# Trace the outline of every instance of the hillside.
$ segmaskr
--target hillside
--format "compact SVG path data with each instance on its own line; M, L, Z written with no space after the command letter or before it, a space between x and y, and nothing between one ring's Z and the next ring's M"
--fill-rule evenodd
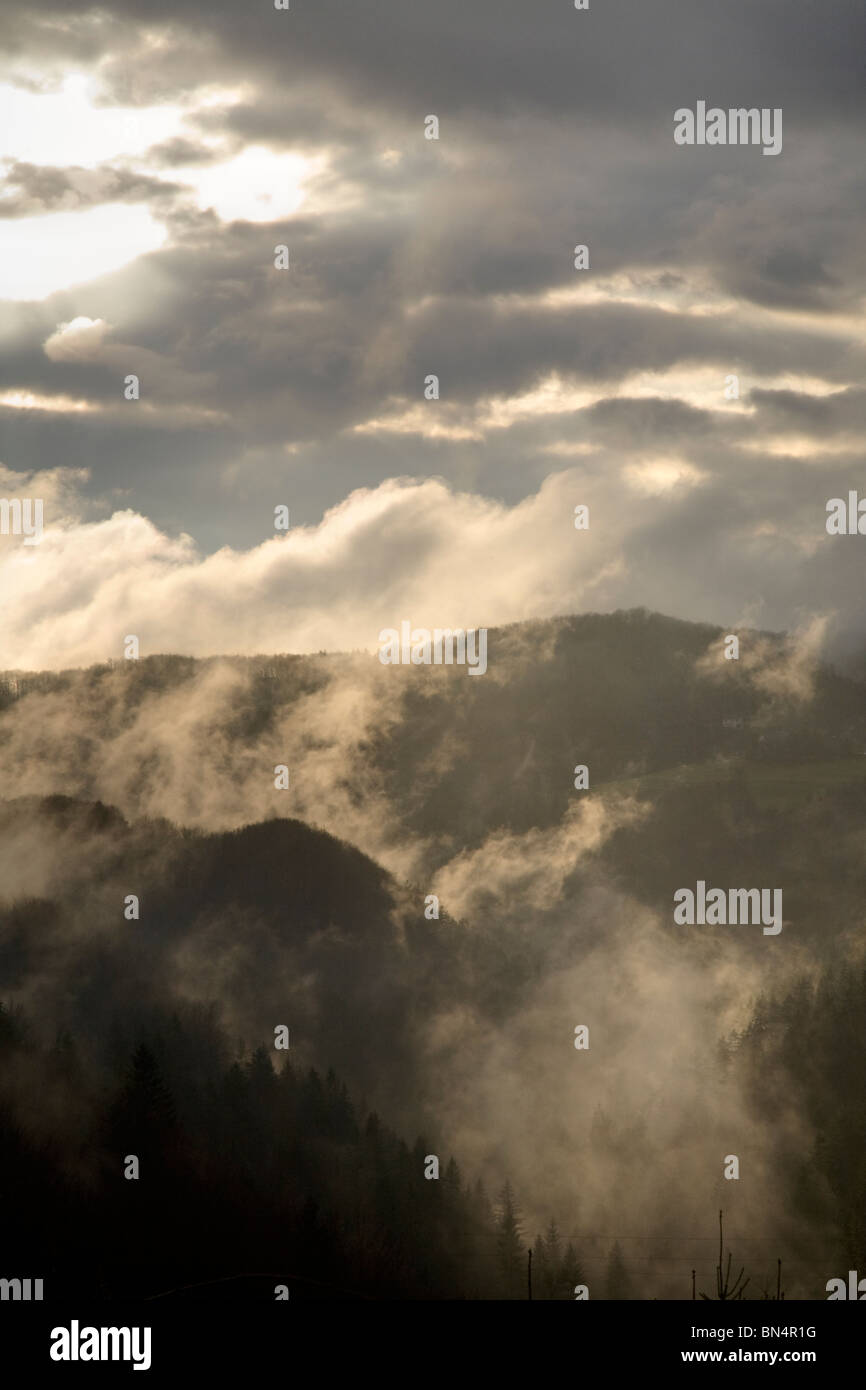
M0 1002L26 1020L30 1046L45 1057L68 1034L82 1063L75 1102L67 1084L41 1117L29 1101L53 1063L16 1065L3 1084L12 1131L50 1150L73 1110L91 1116L122 1080L142 1039L155 1050L194 1122L215 1079L205 1035L227 1065L271 1044L278 1024L289 1028L294 1075L334 1070L364 1116L373 1108L399 1132L431 1135L426 1142L497 1192L510 1177L534 1229L561 1224L598 1289L619 1236L640 1231L656 1297L682 1297L684 1270L706 1270L704 1237L669 1243L669 1231L700 1232L719 1205L719 1154L741 1153L750 1181L723 1186L731 1235L790 1265L788 1296L818 1297L834 1260L866 1260L856 1214L863 1178L846 1157L863 1123L833 1058L859 1049L857 1012L865 882L866 712L861 685L817 664L804 642L742 631L739 662L723 660L723 631L639 612L516 625L490 633L488 674L471 680L461 668L385 668L366 654L197 661L169 656L57 674L19 673L3 678L0 714ZM701 880L710 886L779 889L784 897L782 933L767 938L758 926L684 927L673 923L674 893ZM164 1041L176 1015L192 1033L173 1062ZM95 1181L77 1121L70 1144L85 1183ZM814 1038L814 1062L805 1070L796 1059L800 1025ZM344 1172L334 1220L349 1221ZM590 1028L590 1049L574 1050L575 1025ZM589 767L589 789L574 789L575 765ZM289 789L275 787L276 766L289 768ZM130 894L139 900L138 918L123 915ZM668 1179L669 1154L677 1153L677 1184Z

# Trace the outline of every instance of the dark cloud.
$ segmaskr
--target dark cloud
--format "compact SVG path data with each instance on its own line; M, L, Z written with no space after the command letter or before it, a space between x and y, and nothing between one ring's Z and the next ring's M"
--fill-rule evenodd
M860 63L866 19L860 7L845 0L833 0L822 6L771 0L757 7L745 0L733 0L722 9L676 0L645 6L622 0L597 0L585 14L555 0L530 5L524 0L485 0L468 8L458 0L445 0L434 6L381 0L372 8L325 0L285 12L198 0L154 0L147 12L148 27L173 30L175 50L206 41L245 72L284 85L312 74L339 84L360 99L405 110L424 106L457 112L526 110L632 115L688 101L692 93L726 105L777 105L786 99L802 109L836 110L848 116L862 111L864 98ZM58 20L83 36L96 7L56 4L41 8L38 23L14 11L16 30L46 45ZM116 0L111 12L112 24L127 27L129 48L134 46L143 13L131 0ZM146 67L166 69L165 55L155 52Z
M109 202L142 202L174 196L182 191L183 186L141 174L129 169L107 167L96 169L77 167L55 168L14 161L6 176L6 186L10 191L0 201L0 218L27 217L58 211L75 211Z
M158 166L169 168L212 164L219 156L215 150L190 139L177 137L153 146L147 152L148 160Z

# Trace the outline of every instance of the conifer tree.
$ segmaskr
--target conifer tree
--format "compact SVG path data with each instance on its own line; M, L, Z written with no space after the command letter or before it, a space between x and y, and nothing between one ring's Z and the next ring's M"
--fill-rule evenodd
M512 1298L523 1297L523 1287L525 1252L522 1241L521 1222L510 1181L506 1181L499 1198L499 1210L496 1231L496 1248L500 1275L504 1296Z

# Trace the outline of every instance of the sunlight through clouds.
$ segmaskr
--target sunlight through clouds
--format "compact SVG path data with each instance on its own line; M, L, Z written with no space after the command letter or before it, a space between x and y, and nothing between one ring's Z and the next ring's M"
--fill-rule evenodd
M59 91L37 93L0 82L0 124L3 130L3 158L53 166L67 164L88 167L125 155L141 154L149 147L180 133L186 112L179 105L162 105L145 108L99 106L94 104L94 81L83 73L68 75Z
M166 238L166 230L146 208L121 204L108 204L86 210L0 221L0 297L9 300L35 300L110 273L140 256L161 246Z
M261 147L250 146L233 159L203 167L176 168L171 171L173 180L190 185L195 192L199 209L203 211L211 208L222 221L242 220L252 222L265 222L292 215L304 200L303 180L321 168L323 160L311 160L292 154L277 154Z

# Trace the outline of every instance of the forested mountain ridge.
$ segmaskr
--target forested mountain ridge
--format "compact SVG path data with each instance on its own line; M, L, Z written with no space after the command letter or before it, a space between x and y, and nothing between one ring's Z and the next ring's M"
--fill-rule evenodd
M371 798L394 836L437 837L463 849L478 844L495 824L518 831L557 823L573 791L570 769L578 761L590 766L591 787L722 758L762 764L848 764L866 754L866 704L863 684L819 665L807 640L741 630L739 659L726 660L724 630L634 610L517 624L489 632L489 672L472 680L463 667L383 666L367 654L206 659L156 655L73 672L0 674L0 748L4 753L5 795L48 791L111 802L128 815L169 814L181 824L230 825L289 812L265 792L263 757L286 762L292 775L291 808L339 833L327 818Z
M164 656L57 674L13 673L0 682L0 870L0 1002L28 1031L2 1068L10 1174L30 1164L44 1182L99 1184L115 1150L105 1143L135 1055L145 1046L183 1119L182 1153L198 1177L230 1143L218 1117L232 1065L250 1067L257 1047L275 1062L274 1029L290 1030L293 1086L333 1071L353 1099L360 1146L371 1111L400 1135L428 1135L405 1172L413 1184L431 1153L498 1193L509 1176L526 1219L520 1237L503 1200L494 1216L463 1211L475 1250L459 1277L441 1250L432 1283L399 1275L412 1296L489 1296L524 1296L516 1253L553 1223L566 1233L553 1265L582 1270L592 1295L685 1297L691 1267L711 1287L714 1211L724 1204L730 1243L764 1283L782 1255L788 1297L819 1297L838 1267L863 1267L862 1103L849 1086L862 1050L863 836L866 794L863 685L819 665L807 640L742 631L739 660L726 661L724 631L638 612L515 625L490 633L488 673L470 680L464 668L385 668L367 654L191 660ZM380 1216L359 1215L350 1170L377 1184L352 1138L340 1176L324 1195L302 1175L320 1164L312 1149L297 1160L291 1190L329 1206L328 1228L361 1222L365 1256L340 1236L324 1282L364 1295L356 1259L372 1259L380 1291L390 1285L367 1247ZM783 929L771 938L757 926L677 926L674 892L697 884L782 892ZM60 1085L56 1049L71 1037L78 1068ZM498 1221L511 1231L505 1264L488 1255ZM741 1182L723 1182L721 1156L741 1155ZM175 1017L185 1040L173 1061L166 1047ZM588 1028L589 1048L576 1051L576 1027ZM586 765L589 785L575 787L576 767Z

